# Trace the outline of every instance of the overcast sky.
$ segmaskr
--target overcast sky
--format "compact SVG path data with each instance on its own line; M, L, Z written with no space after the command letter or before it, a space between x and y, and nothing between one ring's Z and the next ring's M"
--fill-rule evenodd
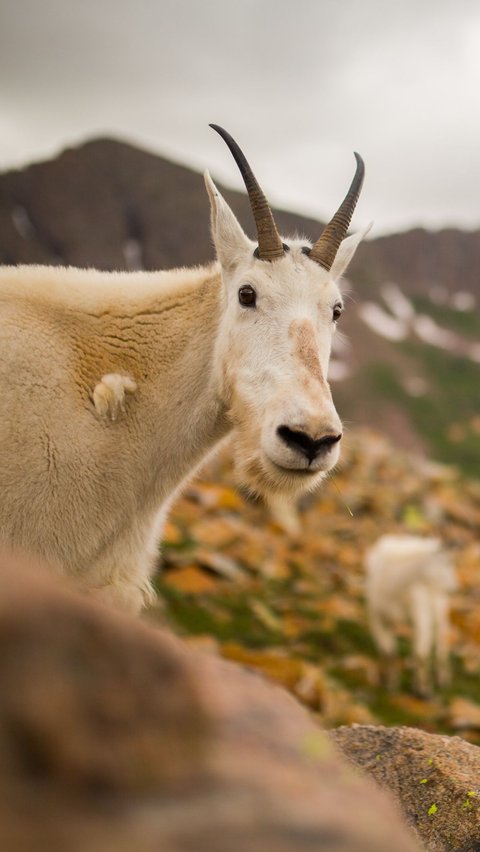
M271 202L323 218L331 215L343 196L354 170L353 149L366 159L366 185L355 216L358 225L375 220L374 235L415 225L480 227L480 3L476 0L197 0L0 0L0 170L53 156L65 147L99 135L116 136L200 169L235 187L240 185L233 162L222 140L208 128L209 121L224 125L240 142Z

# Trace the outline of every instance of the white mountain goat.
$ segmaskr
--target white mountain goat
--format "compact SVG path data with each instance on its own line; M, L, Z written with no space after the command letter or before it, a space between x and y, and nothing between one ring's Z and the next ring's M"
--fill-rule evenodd
M337 462L342 429L326 379L333 332L343 306L337 283L365 232L345 238L363 181L364 167L358 154L356 173L344 201L313 247L298 239L284 241L278 234L270 208L241 150L225 130L212 125L226 141L243 175L257 227L259 246L249 240L207 173L205 179L211 206L212 233L218 261L206 267L159 272L104 273L91 269L36 267L3 267L0 276L0 544L27 551L74 578L81 586L127 610L136 611L152 597L150 578L166 513L178 489L226 434L233 431L236 466L247 485L264 495L274 492L295 496L315 486Z
M450 681L448 636L449 628L449 594L456 589L456 579L450 556L443 547L439 539L408 535L383 535L366 554L366 595L371 630L377 645L384 658L387 680L392 688L396 686L393 662L396 650L396 634L399 624L409 621L413 632L412 645L414 668L413 673L415 690L420 694L428 694L431 690L430 665L433 657L436 682L439 687L446 687Z

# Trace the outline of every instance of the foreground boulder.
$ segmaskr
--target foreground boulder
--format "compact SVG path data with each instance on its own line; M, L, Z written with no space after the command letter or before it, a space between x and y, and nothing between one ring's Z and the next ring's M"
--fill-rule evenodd
M369 773L380 785L393 793L400 804L407 821L430 852L478 852L480 848L480 749L458 737L434 735L412 728L395 728L355 725L330 731L330 737L352 763Z
M413 852L418 848L389 798L342 761L302 708L280 688L233 664L192 652L169 634L104 609L60 587L59 583L16 568L16 575L6 569L4 558L0 580L0 848L7 850L116 852L161 850L165 852L308 852L323 850L346 852Z

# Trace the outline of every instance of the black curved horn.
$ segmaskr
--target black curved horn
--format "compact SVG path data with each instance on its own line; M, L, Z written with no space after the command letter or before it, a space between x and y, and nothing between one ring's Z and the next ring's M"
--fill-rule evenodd
M223 138L230 150L239 168L246 187L256 224L258 241L257 255L260 259L270 261L283 257L285 251L267 200L256 179L241 149L229 133L221 127L215 124L208 125L217 132Z
M339 246L346 235L357 203L364 179L365 168L363 160L359 154L354 152L357 163L356 171L350 187L344 200L308 254L310 258L318 263L326 270L330 270L335 259Z

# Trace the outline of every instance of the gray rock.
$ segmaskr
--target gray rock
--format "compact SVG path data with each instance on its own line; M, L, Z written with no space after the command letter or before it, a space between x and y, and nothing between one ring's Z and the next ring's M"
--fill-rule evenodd
M331 731L329 737L354 765L368 772L382 788L392 791L400 805L407 821L430 852L480 852L480 749L458 737L434 735L408 727L391 728L356 725Z
M388 797L341 759L304 709L286 692L248 670L189 649L166 632L109 611L63 588L60 580L25 571L20 564L0 558L0 848L17 852L71 852L154 852L313 852L319 850L346 852L413 852L418 848Z

